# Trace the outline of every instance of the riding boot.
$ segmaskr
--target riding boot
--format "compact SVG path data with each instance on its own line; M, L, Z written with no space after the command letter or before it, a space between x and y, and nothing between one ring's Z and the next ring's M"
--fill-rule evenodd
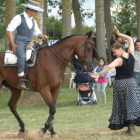
M26 81L26 79L23 75L20 80L21 82L20 81L21 84L20 85L21 89L28 89L26 85L25 79Z
M135 135L136 131L134 127L134 124L130 124L128 128L128 132L130 136L131 136Z
M21 82L21 89L27 89L26 84L25 82Z

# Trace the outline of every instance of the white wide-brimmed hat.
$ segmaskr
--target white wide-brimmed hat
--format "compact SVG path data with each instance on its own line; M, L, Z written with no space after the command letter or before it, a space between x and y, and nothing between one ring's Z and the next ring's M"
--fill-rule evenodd
M24 6L31 9L42 12L44 11L44 10L38 7L41 5L37 2L30 0L29 0L27 4L21 4Z

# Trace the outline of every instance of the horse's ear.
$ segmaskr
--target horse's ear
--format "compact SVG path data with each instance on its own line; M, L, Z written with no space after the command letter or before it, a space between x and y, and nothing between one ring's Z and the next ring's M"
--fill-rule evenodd
M92 32L91 30L88 34L88 38L91 38L92 34Z

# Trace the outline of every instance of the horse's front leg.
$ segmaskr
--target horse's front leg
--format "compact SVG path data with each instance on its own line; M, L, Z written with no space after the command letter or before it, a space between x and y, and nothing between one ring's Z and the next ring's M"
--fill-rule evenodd
M40 93L46 103L49 107L49 116L45 124L45 127L41 129L40 133L41 137L45 134L48 129L51 133L51 135L56 135L56 134L53 129L53 125L54 115L56 111L55 103L54 102L50 91L49 90L45 90L45 92L41 91Z
M51 91L52 96L54 103L55 104L59 94L60 89L60 85L58 86L54 89ZM51 125L48 130L51 132L51 137L54 138L58 138L58 135L55 133L53 125L53 121L52 120Z

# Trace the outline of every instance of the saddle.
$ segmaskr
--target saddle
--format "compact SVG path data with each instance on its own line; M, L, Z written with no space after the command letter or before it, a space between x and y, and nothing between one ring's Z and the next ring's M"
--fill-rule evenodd
M29 42L29 43L26 47L26 57L27 67L29 68L34 66L36 62L36 59L38 51L41 47L41 45L37 43L37 42L33 40L34 41ZM5 52L4 62L3 66L6 67L17 67L17 59L18 59L17 57L12 51L8 50Z

